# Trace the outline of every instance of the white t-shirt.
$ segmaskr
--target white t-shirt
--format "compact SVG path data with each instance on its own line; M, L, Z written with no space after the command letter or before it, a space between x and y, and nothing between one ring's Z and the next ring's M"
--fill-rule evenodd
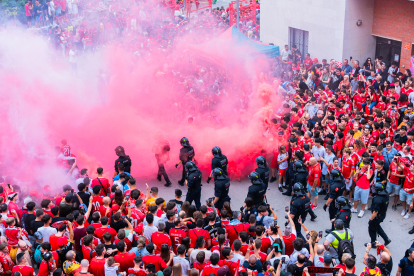
M111 267L107 266L106 262L104 266L105 270L105 276L117 276L117 270L119 269L118 266Z
M286 160L280 163L279 165L279 169L286 169L288 168L288 164L287 159ZM284 153L286 154L279 154L277 160L278 162L282 160L289 155L287 154L289 153Z
M408 96L409 101L412 103L414 103L414 92L411 92Z
M324 157L325 153L325 148L322 146L319 148L315 146L313 146L311 152L315 158L316 158L318 162L320 157Z
M282 59L283 61L287 61L289 55L291 55L291 51L290 50L286 51L287 50L283 50L281 51Z
M182 273L184 276L188 276L188 270L191 270L190 263L184 258L177 256L173 258L173 264L178 263L180 263L182 268Z
M284 256L285 260L285 263L283 263L281 269L286 272L287 266L287 264L289 260L289 256L287 255L280 255L282 256L275 257L271 259L270 258L270 262L272 266L274 265L274 261L277 260L281 260Z
M42 227L38 228L38 231L42 233L43 237L43 242L49 242L49 237L52 235L57 234L57 229L49 226L50 227Z
M230 260L237 263L238 260L240 260L240 266L242 266L244 262L245 258L244 256L238 253L234 253L234 257Z
M143 230L143 234L151 243L151 236L153 233L158 231L158 228L154 226L150 226L146 225L147 226L144 226Z
M205 249L201 250L199 249L195 249L191 252L190 257L190 263L192 264L196 261L196 257L198 253L198 252L203 251L205 252L205 263L209 262L210 261L210 257L212 253L210 250Z

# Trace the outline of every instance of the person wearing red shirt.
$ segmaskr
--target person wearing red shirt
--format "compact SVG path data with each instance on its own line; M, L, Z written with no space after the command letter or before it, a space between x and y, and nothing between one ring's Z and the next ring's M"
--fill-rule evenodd
M174 252L177 252L177 249L181 242L184 237L187 237L187 233L183 230L181 229L182 219L180 218L176 218L174 222L175 224L175 228L171 228L169 231L169 235L171 239L173 247Z
M26 258L25 253L20 253L16 255L16 261L17 265L13 267L12 272L12 274L16 272L20 272L21 276L36 276L36 274L33 268L33 267L28 265L28 261Z
M200 275L201 276L208 276L212 273L216 276L217 276L217 272L220 267L218 264L219 262L219 256L217 253L213 253L210 257L210 264L205 266Z
M234 240L238 239L238 237L239 233L243 231L247 232L249 227L252 226L248 223L238 223L240 224L232 225L227 225L225 229L226 229L227 237L229 240L229 242L232 246L234 241ZM240 221L241 219L241 212L238 220Z
M115 260L115 262L120 264L119 269L120 272L127 272L130 267L134 267L134 263L135 253L128 253L127 251L127 247L124 241L121 241L116 244L116 247L119 253L118 254L114 256Z
M188 235L190 238L191 242L190 247L193 248L195 247L197 237L202 236L204 236L206 243L208 249L211 245L211 237L208 231L203 229L204 221L203 219L199 218L196 223L196 228L188 231Z
M307 165L309 169L308 183L307 187L308 193L308 197L311 198L311 194L314 198L314 204L312 204L311 208L313 209L317 207L318 199L318 188L320 184L321 174L322 173L320 164L317 162L316 158L312 157L305 165Z
M147 250L149 254L142 257L142 261L144 262L145 266L151 263L155 265L157 271L161 270L162 271L172 262L173 258L170 258L167 265L164 261L160 256L156 255L154 255L154 249L155 251L154 245L153 243L149 243L148 245L147 243L146 250Z
M310 54L306 54L305 56L304 63L306 70L309 70L311 67L313 63L312 64L312 59L310 58Z
M407 219L411 217L411 210L413 209L413 205L412 200L414 192L414 164L412 164L409 168L400 163L399 168L401 170L403 170L403 176L405 176L405 178L404 183L402 188L399 192L399 197L402 203L403 210L401 214L402 215ZM407 204L409 204L409 208L407 212Z
M303 162L305 162L305 163L310 160L311 156L312 157L310 152L310 148L308 144L304 144L303 149L304 151Z
M335 133L336 140L333 146L334 153L341 163L342 152L343 146L342 138L343 140L344 134L340 131L339 131Z
M104 197L102 200L102 204L99 208L98 210L101 216L101 217L108 216L106 217L110 218L112 209L111 210L110 203L110 198L108 197Z
M134 267L128 269L127 274L129 276L129 275L142 276L146 276L147 274L146 272L141 265L141 257L137 256L135 256L134 261Z
M222 254L224 258L224 260L220 260L218 264L221 267L227 265L231 274L232 275L236 275L236 273L238 270L239 266L240 266L238 262L231 261L234 256L234 251L230 249L232 248L226 247L222 249Z
M106 261L104 257L106 251L105 248L104 244L100 244L95 248L96 256L91 259L89 267L89 272L93 274L95 276L105 276L105 263Z
M101 187L100 186L96 186L91 190L93 191L92 202L92 209L91 214L96 213L94 212L99 212L100 206L103 205L103 198L105 197L100 196Z
M342 174L345 180L346 188L347 191L351 191L350 190L352 186L352 176L354 172L355 168L355 164L354 160L350 157L351 153L351 151L349 148L343 151L343 153L344 157L342 161ZM344 191L344 194L346 194L346 191Z
M357 213L357 207L360 200L362 204L360 213L357 216L361 218L364 214L365 208L368 200L370 184L370 179L373 173L370 167L370 162L368 158L363 160L363 164L362 168L358 167L355 172L353 176L356 181L356 186L354 192L354 205L350 212Z
M53 271L57 268L57 264L59 259L57 252L53 251L52 253L51 249L52 249L49 243L45 242L41 244L41 248L40 249L43 256L47 253L53 254L51 259L47 261L44 258L39 266L38 276L49 276L51 271Z
M117 234L117 233L114 229L109 227L108 224L108 217L102 217L101 220L102 227L99 228L95 230L95 236L101 240L101 242L104 242L103 238L103 234L106 232L110 233L112 238L111 239L112 244L114 240L114 238Z
M99 167L97 170L98 177L92 180L91 188L93 189L93 187L98 186L100 186L101 187L100 196L108 196L110 192L110 184L108 179L104 177L103 176L103 168Z

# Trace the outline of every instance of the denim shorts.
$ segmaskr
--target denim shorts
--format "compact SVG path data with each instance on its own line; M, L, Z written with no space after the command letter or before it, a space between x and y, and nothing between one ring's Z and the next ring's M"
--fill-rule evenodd
M402 201L406 201L407 204L411 204L412 200L412 198L413 194L408 193L402 189L401 189L399 193L400 198L398 198Z
M394 190L395 190L395 194L399 195L399 193L402 187L400 186L402 185L394 184L388 181L387 184L386 190L389 194Z
M312 186L309 184L307 184L307 189L308 193L309 193L313 196L318 196L318 187L315 187L315 191L313 192L311 192Z
M361 201L362 204L367 204L368 200L369 193L369 189L363 189L357 186L356 185L354 192L354 201Z

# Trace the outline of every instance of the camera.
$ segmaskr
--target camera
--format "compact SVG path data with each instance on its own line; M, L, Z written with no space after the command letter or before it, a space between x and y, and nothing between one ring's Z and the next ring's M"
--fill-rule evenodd
M285 212L289 212L289 206L286 206L285 208Z

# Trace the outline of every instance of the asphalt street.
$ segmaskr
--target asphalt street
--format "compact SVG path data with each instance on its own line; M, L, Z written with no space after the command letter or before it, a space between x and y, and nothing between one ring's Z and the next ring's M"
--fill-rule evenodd
M386 233L392 241L388 246L389 250L391 251L394 264L392 274L396 273L399 260L403 257L405 250L408 249L414 240L414 235L409 235L408 232L413 226L413 218L405 219L400 215L402 207L398 206L397 211L393 211L389 203L388 212L382 226ZM371 215L370 211L366 210L365 214L362 218L358 218L357 214L353 214L350 227L355 236L354 240L355 254L357 255L356 270L357 276L363 270L364 266L362 262L362 258L365 252L364 243L371 241L368 232L368 221ZM285 196L280 193L277 182L269 183L269 189L266 194L269 203L275 211L278 217L278 223L283 227L286 220L284 210L285 206L289 205L290 201L290 197ZM167 169L169 175L173 185L167 188L163 186L164 182L158 182L155 177L147 180L149 187L156 186L159 188L159 195L167 201L174 198L174 190L180 187L183 191L183 202L188 188L179 186L177 182L181 176L179 168L172 171ZM231 205L234 210L239 210L243 203L251 182L247 179L240 182L232 180L230 188ZM308 215L305 225L309 230L322 231L331 227L328 211L326 212L322 209L323 205L326 201L320 195L318 207L315 212L318 217L314 222L310 221L310 217ZM209 185L206 182L207 177L203 176L203 182L201 200L201 204L205 204L206 200L214 195L214 185L212 180ZM137 183L139 188L145 191L145 182L141 183ZM371 248L371 254L376 255L376 250ZM382 244L384 242L380 236L378 239ZM393 202L393 196L390 201ZM362 207L359 205L358 210ZM371 201L369 200L368 207Z

